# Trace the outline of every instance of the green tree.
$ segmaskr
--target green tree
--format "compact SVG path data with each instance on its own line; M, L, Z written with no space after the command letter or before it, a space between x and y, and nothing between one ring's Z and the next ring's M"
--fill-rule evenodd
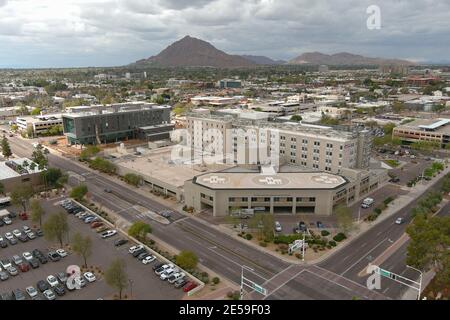
M94 145L88 145L86 148L81 151L80 156L80 160L84 161L88 160L92 157L100 152L100 148Z
M293 121L298 122L302 121L302 117L299 115L295 115L291 116L290 120Z
M98 170L102 172L110 174L114 174L115 173L117 169L115 165L109 161L99 157L96 157L95 159L90 162L90 167L96 170Z
M31 115L40 115L41 113L41 109L38 107L34 108L31 112Z
M422 215L418 215L414 219L413 223L408 226L406 231L410 238L407 250L407 256L406 263L425 272L433 268L436 272L438 282L448 283L450 276L450 246L450 216L436 216L430 218Z
M182 268L187 270L191 270L195 268L196 267L198 262L198 258L193 252L189 251L181 251L176 257L176 264L178 265Z
M36 163L37 164L39 169L42 170L48 165L48 160L45 154L43 146L39 144L35 149L32 154L32 161Z
M11 195L11 200L12 204L17 205L22 205L24 212L26 212L27 208L27 204L29 203L29 199L33 196L34 192L32 187L28 185L19 185L12 190Z
M3 156L7 159L12 155L12 152L7 138L4 136L1 143L2 151Z
M43 225L44 234L47 240L51 241L55 241L59 242L59 243L62 248L64 237L69 233L69 227L67 219L67 215L63 212L58 212L60 213L55 213L51 215Z
M141 176L131 173L127 173L124 177L125 182L126 182L129 184L137 187L141 182L143 180Z
M122 291L128 287L128 276L126 272L126 262L122 259L118 258L113 261L105 272L105 280L108 285L119 291L119 299L122 299Z
M37 223L38 221L41 228L42 226L42 218L45 212L42 207L40 201L36 199L32 199L30 204L31 216L31 218L32 222Z
M68 179L68 175L62 172L61 169L57 168L49 167L49 168L41 173L42 176L47 185L52 188L55 187L55 188L59 188L63 187L64 183L66 183Z
M141 241L145 240L147 234L152 232L152 229L150 225L145 223L141 221L136 221L129 227L128 232L129 235Z
M82 257L84 262L84 266L87 267L87 260L92 254L92 240L90 236L89 235L85 236L84 237L81 233L77 233L73 236L72 240L71 245L73 251L77 254Z
M393 129L397 126L393 123L389 123L383 126L383 130L386 135L391 135L393 131Z
M346 233L352 229L354 225L354 223L351 210L347 206L341 205L335 209L335 215L338 227L343 233Z
M88 189L86 185L83 184L73 188L70 194L71 197L78 201L81 201L88 192Z

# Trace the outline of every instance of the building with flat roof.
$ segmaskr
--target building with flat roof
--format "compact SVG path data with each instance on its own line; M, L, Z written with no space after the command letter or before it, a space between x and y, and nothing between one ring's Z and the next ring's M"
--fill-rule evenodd
M23 116L17 117L15 121L19 131L32 134L32 136L39 136L46 132L50 129L55 126L61 126L63 123L61 114L48 114L50 115L27 116Z
M446 118L441 118L437 119L420 119L394 128L393 133L393 137L397 138L401 140L406 143L413 143L418 141L435 142L439 144L443 149L450 141L450 119Z
M252 170L237 167L221 171L202 174L186 182L184 186L185 194L185 203L199 212L206 212L214 216L225 216L237 210L248 209L258 212L275 213L331 215L338 205L348 205L355 202L365 195L381 186L387 179L385 172L378 175L372 174L367 171L353 170L346 170L340 175L317 171L303 171L296 167L290 166L281 167L279 172L271 173L265 172L258 169Z
M165 139L170 137L170 132L174 129L170 121L171 106L162 106L144 102L132 102L100 106L95 106L72 108L71 112L63 114L64 133L66 136L69 144L95 144L115 142L130 139L143 139L149 141Z
M372 139L368 130L354 131L340 131L318 126L286 123L279 123L267 121L235 118L230 116L200 115L187 115L187 131L186 144L191 150L192 158L198 161L216 155L222 163L245 165L269 164L272 160L273 165L292 164L306 169L338 173L344 168L364 169L369 167ZM273 163L275 157L278 163Z
M2 183L5 189L5 193L9 193L17 187L24 185L37 186L41 184L41 172L42 172L34 162L29 159L25 158L18 158L0 162L0 183Z
M218 80L217 86L220 88L225 89L234 88L232 89L237 89L242 87L242 83L241 80L229 79L223 79L219 81Z

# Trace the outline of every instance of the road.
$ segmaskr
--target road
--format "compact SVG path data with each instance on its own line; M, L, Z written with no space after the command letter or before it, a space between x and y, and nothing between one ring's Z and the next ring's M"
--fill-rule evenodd
M123 186L100 174L88 170L79 163L51 154L48 156L50 165L83 176L92 198L103 206L117 213L128 221L145 220L152 221L153 234L168 244L180 250L191 250L197 254L201 264L235 283L240 285L241 265L249 266L265 279L280 279L279 286L273 286L269 299L348 299L355 296L370 299L382 299L384 295L398 300L402 292L395 283L388 283L383 286L384 294L371 292L365 287L366 277L357 276L373 259L385 251L389 246L403 235L407 224L412 220L409 214L416 204L417 199L388 219L384 220L356 239L349 245L316 266L296 269L280 259L264 253L214 229L206 224L178 213L174 215L174 221L168 225L158 224L142 214L133 207L138 204L154 211L169 209L160 203ZM9 139L14 153L20 156L29 157L32 150L31 143L16 137ZM414 276L403 270L405 246L392 255L385 263L389 263L407 276ZM403 217L406 223L399 226L394 223L396 217ZM104 188L110 189L112 193L105 193ZM74 179L70 179L71 183L79 183Z

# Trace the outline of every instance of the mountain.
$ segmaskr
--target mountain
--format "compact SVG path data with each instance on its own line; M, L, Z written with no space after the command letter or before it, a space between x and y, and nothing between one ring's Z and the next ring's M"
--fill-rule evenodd
M296 58L289 61L288 64L303 64L326 65L382 65L386 64L403 65L414 65L415 63L406 60L394 59L374 58L366 57L345 52L329 55L318 52L308 52L310 53L305 53Z
M169 67L213 67L224 68L247 67L255 66L255 63L240 56L234 55L230 55L217 49L208 42L188 36L172 44L155 56L135 62L132 66L147 66L151 65Z
M276 60L276 61L270 58L263 56L243 55L242 56L242 57L253 62L254 63L260 65L279 65L287 63L285 62L287 61L280 60Z

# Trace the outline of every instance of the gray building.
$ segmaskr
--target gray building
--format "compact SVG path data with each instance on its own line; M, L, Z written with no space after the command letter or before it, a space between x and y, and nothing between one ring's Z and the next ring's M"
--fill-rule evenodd
M148 141L158 140L169 138L170 134L174 127L170 123L171 106L161 106L144 102L135 102L133 103L125 103L102 106L93 106L89 107L72 109L72 112L63 114L63 121L64 133L66 136L69 144L93 144L108 143L132 139L144 139Z

